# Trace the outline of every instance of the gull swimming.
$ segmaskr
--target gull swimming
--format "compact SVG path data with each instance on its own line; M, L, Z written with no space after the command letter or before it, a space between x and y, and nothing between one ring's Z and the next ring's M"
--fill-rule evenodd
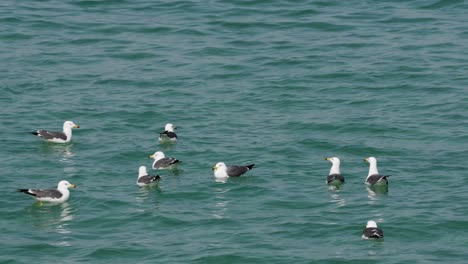
M63 180L58 183L57 189L19 189L16 191L25 193L33 196L38 201L43 202L47 202L62 203L68 200L70 195L69 188L76 188L76 185L72 184L65 180Z
M154 175L149 175L147 171L146 166L140 166L139 168L139 172L137 182L136 182L138 186L142 187L145 186L149 186L156 185L158 184L160 180L160 176L159 175L153 176Z
M154 159L152 166L153 169L174 169L176 166L180 161L176 159L173 157L165 157L165 155L162 151L158 151L148 157Z
M344 183L345 181L344 177L341 175L340 168L340 159L337 157L328 157L324 160L327 160L331 162L332 164L329 174L327 178L327 184L332 185L340 185Z
M227 165L223 162L218 162L215 166L211 167L214 172L214 176L217 178L238 177L242 175L253 168L256 164L252 164L244 166L231 165Z
M368 220L366 227L363 231L362 235L362 239L382 239L384 238L383 231L379 228L377 226L376 222L371 220L369 222Z
M176 142L177 138L177 136L175 132L176 127L173 124L169 123L165 125L165 129L164 131L160 133L159 140L160 142L165 143L172 143Z
M375 157L368 157L370 158L365 158L364 161L369 163L369 172L365 182L370 185L379 186L383 186L388 184L388 180L387 177L391 176L389 175L380 175L377 169L377 161Z
M61 143L65 143L70 142L70 141L72 137L72 128L80 128L80 126L71 121L65 121L63 125L63 132L53 132L46 130L38 130L31 133L33 134L44 139L45 140L50 142Z

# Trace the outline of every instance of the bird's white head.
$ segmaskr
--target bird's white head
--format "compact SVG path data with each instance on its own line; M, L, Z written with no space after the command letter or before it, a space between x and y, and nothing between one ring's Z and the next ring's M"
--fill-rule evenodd
M139 175L138 175L139 177L143 176L148 175L146 166L140 166L139 169Z
M80 126L71 121L65 121L63 127L64 130L75 128L80 128Z
M156 151L154 154L149 156L149 158L152 158L156 160L161 160L159 159L165 158L165 154L161 151Z
M326 160L330 161L334 166L335 164L339 166L340 164L340 159L337 157L327 157Z
M214 172L214 176L217 178L225 178L229 177L227 173L227 167L225 163L223 162L218 162L214 167L213 165L212 169Z
M377 228L377 225L375 221L374 221L371 220L367 222L366 228Z
M65 180L63 180L58 183L58 188L56 189L62 190L70 188L76 188L76 185L72 184L69 182Z
M165 125L165 131L174 132L176 128L173 124L169 123Z
M226 167L225 163L223 162L219 162L214 166L211 168L215 171L221 169L225 169Z
M377 162L377 161L375 157L370 157L366 158L363 160L371 164L375 164L376 166Z

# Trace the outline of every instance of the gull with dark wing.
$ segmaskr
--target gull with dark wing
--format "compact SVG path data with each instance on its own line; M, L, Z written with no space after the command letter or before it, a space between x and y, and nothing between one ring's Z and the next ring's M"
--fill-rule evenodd
M369 170L368 175L365 182L370 185L379 186L387 185L388 183L388 179L387 179L390 175L380 175L377 169L377 161L375 157L368 157L370 158L365 158L364 161L369 163Z
M65 143L70 142L70 141L72 137L72 128L80 128L80 126L71 121L65 121L63 125L63 132L53 132L46 130L38 130L31 133L33 134L44 139L45 140L51 142L61 143Z
M156 185L158 184L160 180L160 176L159 175L153 176L154 175L149 175L147 172L146 166L140 166L139 169L139 173L137 181L137 185L141 187L145 186L149 186Z
M335 186L343 184L345 181L344 177L341 175L340 168L340 159L337 157L328 157L324 160L327 160L331 162L332 164L329 174L327 178L327 184L331 185L335 185Z
M175 169L177 164L177 163L181 162L179 160L174 158L175 157L165 157L165 155L162 151L158 151L148 157L154 159L152 166L153 169L167 169L172 170L170 169Z
M16 191L25 193L30 195L34 197L38 201L43 202L47 202L62 203L68 200L70 195L69 188L76 188L76 186L65 180L63 180L58 183L57 189L19 189Z
M253 168L256 164L252 164L244 166L231 165L227 165L223 162L219 162L214 166L212 168L214 171L214 176L217 178L238 177L242 175Z
M372 221L368 221L366 227L363 231L362 235L362 239L382 239L384 238L383 231L379 228L377 226L376 222L371 220Z
M176 142L177 138L177 136L175 132L176 126L170 123L169 123L165 125L165 129L164 131L160 133L159 140L162 143L172 143Z

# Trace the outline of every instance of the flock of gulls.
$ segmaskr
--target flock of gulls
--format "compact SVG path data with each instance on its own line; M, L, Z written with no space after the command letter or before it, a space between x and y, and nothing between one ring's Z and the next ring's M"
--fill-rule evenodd
M76 188L76 186L65 180L63 180L58 183L57 189L18 189L17 191L33 196L37 201L42 202L62 203L68 200L70 195L69 188ZM62 143L67 143L71 141L73 128L79 128L80 126L71 121L64 121L62 132L53 132L45 130L38 130L31 133L49 142ZM238 177L253 169L254 164L244 166L232 165L227 165L223 162L218 162L212 169L216 178L223 179L230 177ZM388 175L380 175L377 168L377 161L375 157L368 157L363 160L369 163L369 172L365 182L369 186L379 188L388 188ZM340 170L340 159L337 157L328 157L325 159L333 163L326 181L328 185L334 188L338 188L346 181ZM173 157L166 157L162 151L158 151L148 157L154 159L152 169L156 170L165 169L170 170L175 169L180 161ZM136 184L141 187L158 185L161 178L159 175L150 175L147 171L146 166L140 166L138 172L138 176ZM369 220L362 234L362 239L383 239L383 231L378 227L375 221ZM159 136L159 141L163 144L177 142L176 127L171 123L166 124L163 132Z
M367 185L378 190L378 188L383 188L384 191L388 188L388 177L391 175L383 175L379 174L377 167L377 159L374 157L369 157L364 159L365 162L369 163L369 171L365 181ZM329 160L332 164L326 183L332 187L337 188L342 185L345 181L345 179L341 173L340 168L340 159L337 157L328 157L324 160ZM383 239L383 231L377 227L377 223L375 221L369 220L362 234L362 239Z

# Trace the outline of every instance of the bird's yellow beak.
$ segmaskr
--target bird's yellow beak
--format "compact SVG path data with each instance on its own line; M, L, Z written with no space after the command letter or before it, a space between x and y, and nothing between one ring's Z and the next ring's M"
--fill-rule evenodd
M154 155L150 155L150 156L147 157L149 158L154 158Z
M214 166L213 165L212 170L217 170L217 168L218 167Z
M77 186L73 184L72 185L71 183L69 188L76 188Z
M80 128L80 126L76 124L72 127L75 128Z
M328 157L326 157L325 160L330 160L330 158Z
M368 162L368 158L364 158L364 162Z

